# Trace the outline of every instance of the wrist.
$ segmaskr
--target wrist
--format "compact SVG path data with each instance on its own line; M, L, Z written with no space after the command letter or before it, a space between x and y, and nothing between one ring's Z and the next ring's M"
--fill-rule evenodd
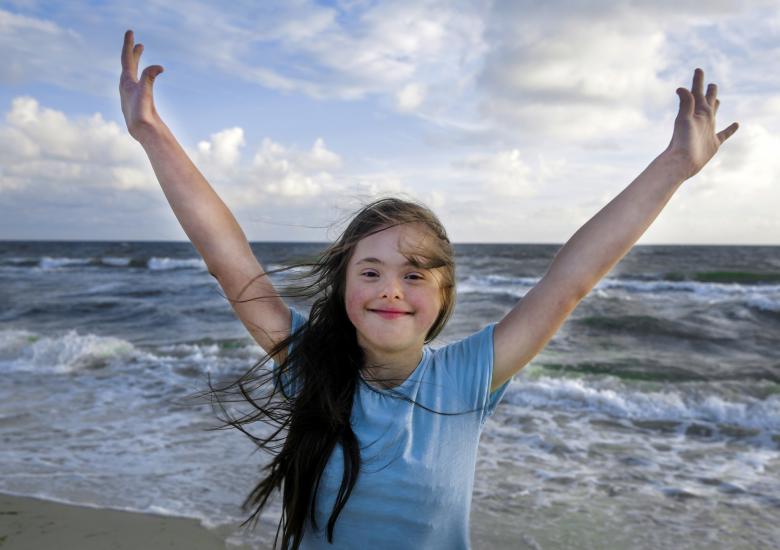
M171 134L170 130L163 121L158 119L157 121L143 123L136 126L130 134L139 143L146 149L149 147L153 147L161 142L170 138Z
M154 120L139 122L135 125L130 133L132 137L138 141L142 146L146 147L160 141L166 137L171 132L159 117Z
M697 170L696 171L688 153L670 146L659 155L655 160L663 167L664 172L668 174L670 178L675 180L681 183L695 174Z

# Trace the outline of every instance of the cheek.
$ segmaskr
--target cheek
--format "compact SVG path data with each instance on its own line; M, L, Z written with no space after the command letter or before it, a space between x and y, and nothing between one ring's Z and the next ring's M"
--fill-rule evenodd
M355 311L357 307L357 301L353 295L348 294L345 299L345 307L349 316L351 317L353 311Z
M427 291L418 295L413 298L414 305L418 312L425 314L425 317L435 319L438 315L441 308L441 300L438 294L434 294L429 291Z
M348 315L351 319L353 315L361 310L364 299L359 289L355 289L352 285L348 285L345 294L345 307Z

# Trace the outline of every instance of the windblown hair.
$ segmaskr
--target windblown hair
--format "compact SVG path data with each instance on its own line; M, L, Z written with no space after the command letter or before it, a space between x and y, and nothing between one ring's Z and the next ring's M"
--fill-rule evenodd
M307 267L301 284L289 286L279 292L280 296L313 299L308 321L301 329L277 342L264 357L235 382L222 388L214 388L209 377L210 394L227 416L226 424L215 429L234 427L246 434L259 448L270 452L274 459L264 469L268 473L253 489L241 506L245 510L256 505L254 512L241 526L253 521L253 527L274 488L283 492L283 510L274 541L276 549L280 528L283 550L298 549L302 539L308 513L316 530L315 509L321 476L336 445L341 445L344 457L343 479L327 523L327 539L332 544L334 526L357 481L361 465L360 445L350 423L353 401L358 384L372 379L367 373L364 354L357 341L356 330L347 315L345 304L347 266L360 239L391 227L404 224L417 224L434 238L424 239L424 248L401 250L409 261L422 268L436 270L442 296L440 313L424 339L427 344L441 332L452 313L455 303L455 273L453 248L440 221L426 206L396 198L383 198L370 203L359 210L338 239L324 250L316 260L264 273L260 276L297 267ZM232 418L225 408L220 393L237 395L240 402L249 402L255 410L239 418ZM276 428L270 436L260 439L246 431L243 426L259 420ZM257 388L270 389L263 405L251 395ZM274 369L262 368L274 357L278 361ZM227 300L241 302L263 298L254 297L244 300ZM397 396L421 406L402 395Z

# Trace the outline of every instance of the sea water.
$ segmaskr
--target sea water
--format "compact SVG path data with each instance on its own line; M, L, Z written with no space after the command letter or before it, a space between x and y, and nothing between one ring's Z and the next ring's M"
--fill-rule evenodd
M584 299L548 345L516 378L482 434L472 505L471 527L473 548L780 548L780 247L636 246ZM209 404L185 401L186 396L207 389L207 379L234 380L263 357L189 242L5 242L0 245L0 486L2 492L85 505L193 517L227 535L228 544L271 547L280 513L279 498L269 504L254 532L236 527L250 515L239 508L268 461L246 436L233 429L212 430L220 424ZM560 245L456 244L458 296L454 316L433 347L461 338L504 316L543 276ZM254 243L253 250L269 270L316 255L322 243ZM288 282L289 275L272 275L275 283Z

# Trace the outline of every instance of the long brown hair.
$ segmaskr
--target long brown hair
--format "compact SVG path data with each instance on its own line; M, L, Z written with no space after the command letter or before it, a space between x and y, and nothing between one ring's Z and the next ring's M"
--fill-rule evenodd
M452 314L455 303L455 272L453 248L440 221L428 208L418 203L397 198L382 198L366 205L357 212L339 238L324 250L316 260L268 272L260 275L306 266L306 275L279 292L280 296L314 299L305 325L279 342L257 363L236 381L222 388L214 388L209 377L209 393L227 417L221 429L231 426L242 431L261 449L275 456L265 468L267 472L244 501L241 508L257 507L241 527L252 521L254 526L273 489L283 490L282 514L274 541L275 549L281 529L282 549L298 549L302 539L308 513L316 530L315 508L321 476L336 445L341 445L345 459L343 479L327 524L327 539L332 544L334 526L357 481L361 464L360 444L349 423L357 384L371 379L366 372L363 350L358 346L355 328L347 317L345 305L346 270L357 243L364 237L400 224L419 224L435 238L426 240L426 250L401 251L422 268L436 270L442 295L442 308L425 338L427 344L439 334ZM250 403L255 410L239 418L233 418L227 411L219 394L240 396L238 401ZM243 426L259 420L274 427L273 434L261 439L247 432ZM272 357L284 357L274 370L262 369ZM264 403L259 403L252 394L259 388L268 389ZM398 397L414 403L407 396ZM236 302L263 298L254 297Z

